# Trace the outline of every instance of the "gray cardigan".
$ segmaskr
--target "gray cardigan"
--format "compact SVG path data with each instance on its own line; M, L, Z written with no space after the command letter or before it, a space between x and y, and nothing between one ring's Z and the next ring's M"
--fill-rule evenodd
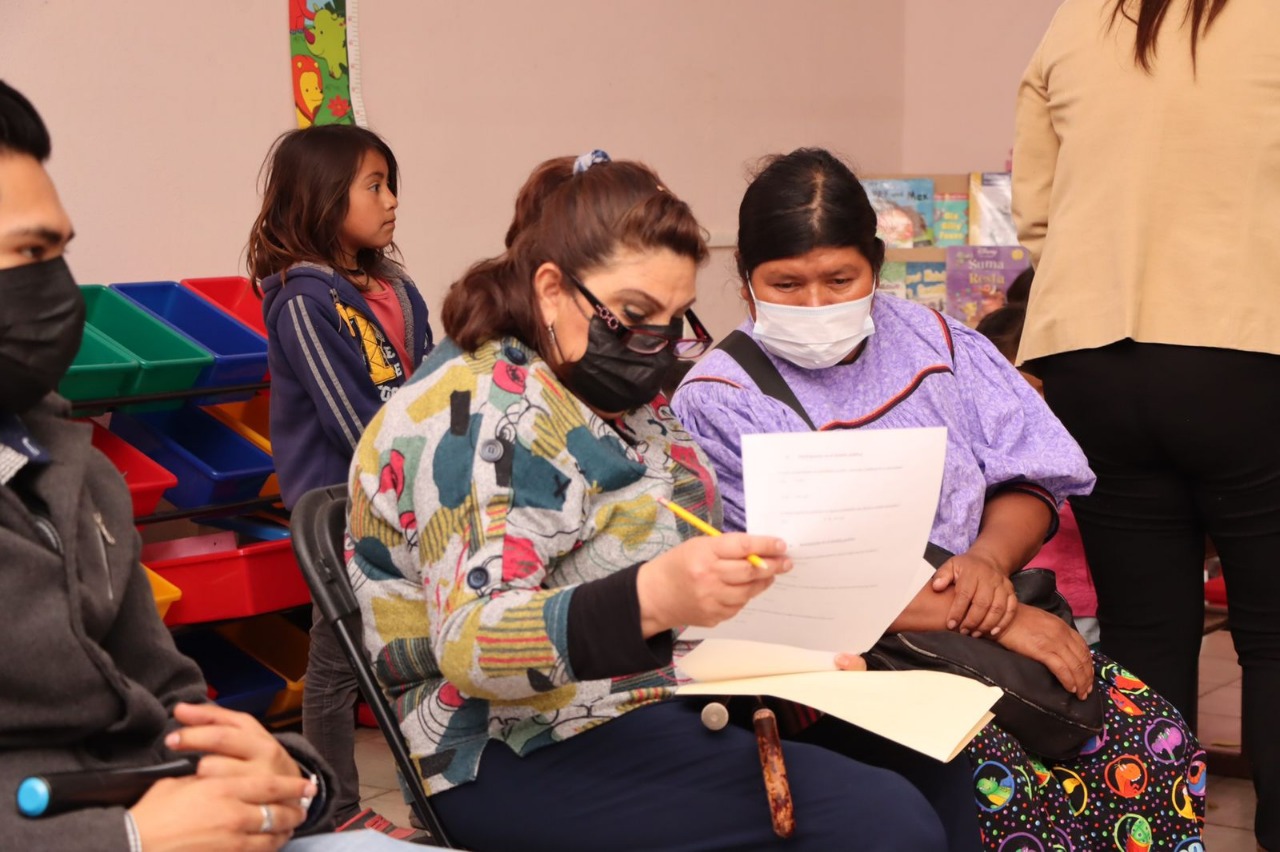
M0 625L0 836L6 849L128 850L123 809L87 809L36 821L19 816L14 805L18 783L29 774L85 768L144 765L174 758L161 741L173 724L169 714L174 703L205 701L206 686L195 663L178 653L157 613L148 582L139 564L139 540L133 525L131 501L122 477L90 443L90 427L66 420L67 402L52 394L21 420L55 462L36 472L27 489L47 505L47 515L61 540L61 555L37 526L37 518L13 487L0 485L0 603L6 611ZM280 741L303 766L320 774L322 790L332 788L332 774L300 736L284 735ZM315 802L307 825L329 826L327 802Z

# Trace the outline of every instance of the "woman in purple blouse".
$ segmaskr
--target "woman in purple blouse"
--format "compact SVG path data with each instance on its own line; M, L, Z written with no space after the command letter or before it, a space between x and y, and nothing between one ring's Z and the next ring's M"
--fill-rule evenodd
M952 554L890 627L890 632L952 629L994 641L1047 665L1065 688L1081 697L1102 688L1107 704L1107 728L1072 762L1046 761L1028 753L1011 737L992 724L969 747L984 842L990 849L1088 849L1146 843L1170 850L1199 836L1203 816L1204 762L1194 737L1171 706L1116 663L1091 655L1084 640L1062 621L1032 607L1018 607L1009 577L1029 563L1056 527L1058 506L1067 496L1088 493L1095 480L1080 449L1028 384L983 336L928 308L875 291L885 251L866 192L848 167L824 150L804 149L771 158L749 187L740 206L737 263L749 317L730 341L701 359L672 399L676 414L711 459L719 477L726 529L744 528L741 445L743 434L854 428L948 427L948 440L942 487L930 544ZM731 351L744 350L773 366L795 399L764 392Z

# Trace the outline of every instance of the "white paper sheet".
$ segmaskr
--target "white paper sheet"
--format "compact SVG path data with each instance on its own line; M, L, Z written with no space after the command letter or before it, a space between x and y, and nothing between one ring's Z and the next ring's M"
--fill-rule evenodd
M796 567L745 607L737 616L712 629L688 629L686 638L737 639L794 646L818 651L859 653L872 646L924 582L922 558L937 506L946 444L946 429L940 427L896 430L853 430L744 436L743 443L744 486L748 531L783 537Z

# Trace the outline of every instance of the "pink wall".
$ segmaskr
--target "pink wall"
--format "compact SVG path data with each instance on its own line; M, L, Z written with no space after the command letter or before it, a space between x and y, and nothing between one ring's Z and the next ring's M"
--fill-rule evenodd
M1014 85L1055 3L1051 0L655 0L628 4L581 0L453 4L392 0L360 0L360 30L364 97L370 125L392 142L404 172L398 239L408 265L434 309L447 285L473 260L498 251L515 192L530 168L545 157L597 147L648 161L692 205L718 245L732 243L736 208L750 164L765 153L816 143L843 152L863 171L998 168L1009 145ZM104 282L228 274L240 270L245 237L257 207L256 177L270 140L292 126L284 0L228 0L216 13L169 0L131 0L107 14L84 0L49 0L43 3L5 3L0 38L0 75L30 95L53 128L55 152L50 166L80 233L69 261L80 280ZM701 277L702 312L719 333L740 316L728 249L719 249ZM952 42L957 33L1001 33L977 49ZM960 78L961 98L948 89Z
M1022 75L1061 0L903 0L906 31L903 74L905 93L901 166L904 171L943 173L1002 170L1012 146L1015 96Z

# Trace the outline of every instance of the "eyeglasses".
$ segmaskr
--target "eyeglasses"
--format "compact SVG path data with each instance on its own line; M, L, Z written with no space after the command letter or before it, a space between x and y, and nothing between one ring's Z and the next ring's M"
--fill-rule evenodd
M696 337L690 338L678 337L682 330L682 319L674 318L669 325L669 333L663 334L641 328L634 328L626 325L611 311L593 295L577 277L570 273L566 273L569 279L583 295L597 314L631 351L649 355L656 354L671 346L676 357L683 359L693 359L705 353L712 343L713 338L691 310L686 310L684 317Z

